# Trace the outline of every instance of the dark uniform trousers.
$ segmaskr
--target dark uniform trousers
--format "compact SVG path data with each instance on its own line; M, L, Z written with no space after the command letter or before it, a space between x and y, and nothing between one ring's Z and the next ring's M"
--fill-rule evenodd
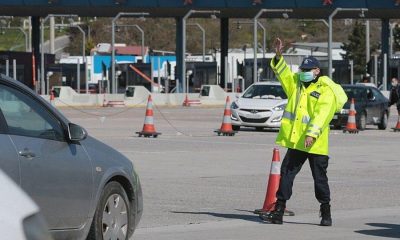
M330 192L328 182L327 172L328 162L329 157L325 155L314 154L301 151L294 149L288 149L281 166L281 175L279 188L276 195L278 200L282 200L284 201L289 200L292 194L293 180L294 182L295 177L308 158L314 181L315 198L322 204L330 202Z

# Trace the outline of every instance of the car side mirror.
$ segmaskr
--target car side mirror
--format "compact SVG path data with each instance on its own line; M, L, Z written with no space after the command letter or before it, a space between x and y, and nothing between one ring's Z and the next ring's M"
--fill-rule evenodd
M69 140L74 141L79 141L84 140L87 136L88 135L85 129L77 124L69 123L68 126L68 134Z

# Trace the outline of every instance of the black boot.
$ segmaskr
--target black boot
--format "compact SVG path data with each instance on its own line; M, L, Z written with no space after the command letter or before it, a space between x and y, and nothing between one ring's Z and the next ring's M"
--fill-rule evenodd
M332 224L331 213L330 208L330 204L328 203L324 204L321 204L320 209L320 215L322 219L321 218L320 226L331 226Z
M260 218L265 221L267 221L274 224L282 224L283 222L283 218L284 212L286 205L285 201L278 200L275 205L275 209L272 212L268 213L262 213L260 214Z

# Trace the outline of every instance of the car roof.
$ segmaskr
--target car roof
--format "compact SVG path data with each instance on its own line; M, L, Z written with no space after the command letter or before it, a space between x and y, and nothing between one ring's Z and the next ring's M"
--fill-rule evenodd
M371 86L370 86L362 84L355 84L357 85L351 84L342 84L341 86L344 88L361 88L359 89L366 88L371 88L371 87L375 88L377 87Z
M252 85L279 85L279 86L281 85L280 82L276 81L265 81L261 82L257 82Z

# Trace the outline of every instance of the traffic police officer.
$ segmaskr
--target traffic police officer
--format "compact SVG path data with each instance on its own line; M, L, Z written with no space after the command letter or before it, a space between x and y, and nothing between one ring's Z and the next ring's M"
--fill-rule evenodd
M332 226L330 206L330 192L327 175L328 159L328 146L329 124L338 108L335 93L331 86L336 85L342 90L340 86L336 84L326 76L320 76L320 66L318 60L312 56L304 58L300 66L300 71L294 74L281 55L283 46L281 41L278 37L275 42L276 55L270 64L276 76L279 80L288 98L288 102L282 117L280 130L275 143L288 148L281 167L281 176L279 188L276 195L277 199L275 206L275 210L270 213L264 213L259 216L264 220L276 224L282 224L283 215L286 205L286 201L291 197L293 182L296 175L300 170L305 161L308 159L314 181L315 195L320 204L320 211L322 219L320 225L325 226Z

